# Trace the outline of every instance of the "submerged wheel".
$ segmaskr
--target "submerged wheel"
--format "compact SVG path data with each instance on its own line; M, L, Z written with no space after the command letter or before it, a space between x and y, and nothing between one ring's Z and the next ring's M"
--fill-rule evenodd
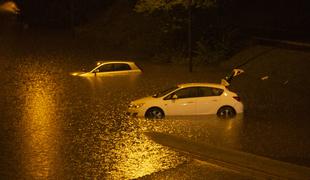
M223 118L230 118L235 116L236 115L236 111L234 110L235 109L229 106L225 106L223 107L222 107L218 110L217 115L218 117Z
M154 107L149 109L148 109L146 113L145 114L145 118L148 119L162 119L166 116L165 115L162 109Z

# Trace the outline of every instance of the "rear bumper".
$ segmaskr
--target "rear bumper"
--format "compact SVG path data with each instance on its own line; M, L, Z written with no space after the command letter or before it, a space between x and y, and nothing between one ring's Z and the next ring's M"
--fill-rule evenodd
M240 103L237 103L233 106L237 114L245 112L244 111L244 107L243 103L239 102Z

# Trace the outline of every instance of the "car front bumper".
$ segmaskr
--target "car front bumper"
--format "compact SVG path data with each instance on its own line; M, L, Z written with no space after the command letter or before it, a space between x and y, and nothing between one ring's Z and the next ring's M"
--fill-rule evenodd
M130 108L128 109L127 110L126 115L132 117L143 117L144 115L144 113L138 109L136 108Z

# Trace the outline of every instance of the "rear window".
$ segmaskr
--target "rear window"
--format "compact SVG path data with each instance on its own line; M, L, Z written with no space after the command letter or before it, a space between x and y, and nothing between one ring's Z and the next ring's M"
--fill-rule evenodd
M135 66L142 71L142 69L138 64L134 63Z
M198 88L196 87L186 87L188 88L184 88L177 91L175 93L171 94L171 95L170 99L173 95L175 95L179 98L181 99L184 98L190 98L199 97L198 94Z
M220 96L223 92L225 90L217 88L212 88L212 92L213 96Z
M116 63L118 64L114 64L114 71L120 71L131 70L130 66L128 64L120 63Z

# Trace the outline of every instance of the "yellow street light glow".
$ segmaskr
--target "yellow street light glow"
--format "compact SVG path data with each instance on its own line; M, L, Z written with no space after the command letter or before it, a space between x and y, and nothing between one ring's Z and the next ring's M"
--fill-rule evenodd
M59 102L61 102L59 94L63 93L61 84L56 83L56 82L52 76L39 74L36 68L32 68L29 73L25 73L24 75L28 81L25 81L18 90L20 94L23 94L23 102L25 103L22 110L22 116L21 120L22 124L22 131L24 135L22 139L23 151L23 159L25 171L30 175L39 179L47 179L56 171L55 167L59 167L61 163L56 152L59 152L59 135L60 131L58 121L58 110Z
M73 76L77 76L79 74L76 72L70 74Z
M12 1L7 1L9 2L6 2L2 4L0 4L0 12L7 12L15 14L19 14L20 9L17 7L16 3Z

